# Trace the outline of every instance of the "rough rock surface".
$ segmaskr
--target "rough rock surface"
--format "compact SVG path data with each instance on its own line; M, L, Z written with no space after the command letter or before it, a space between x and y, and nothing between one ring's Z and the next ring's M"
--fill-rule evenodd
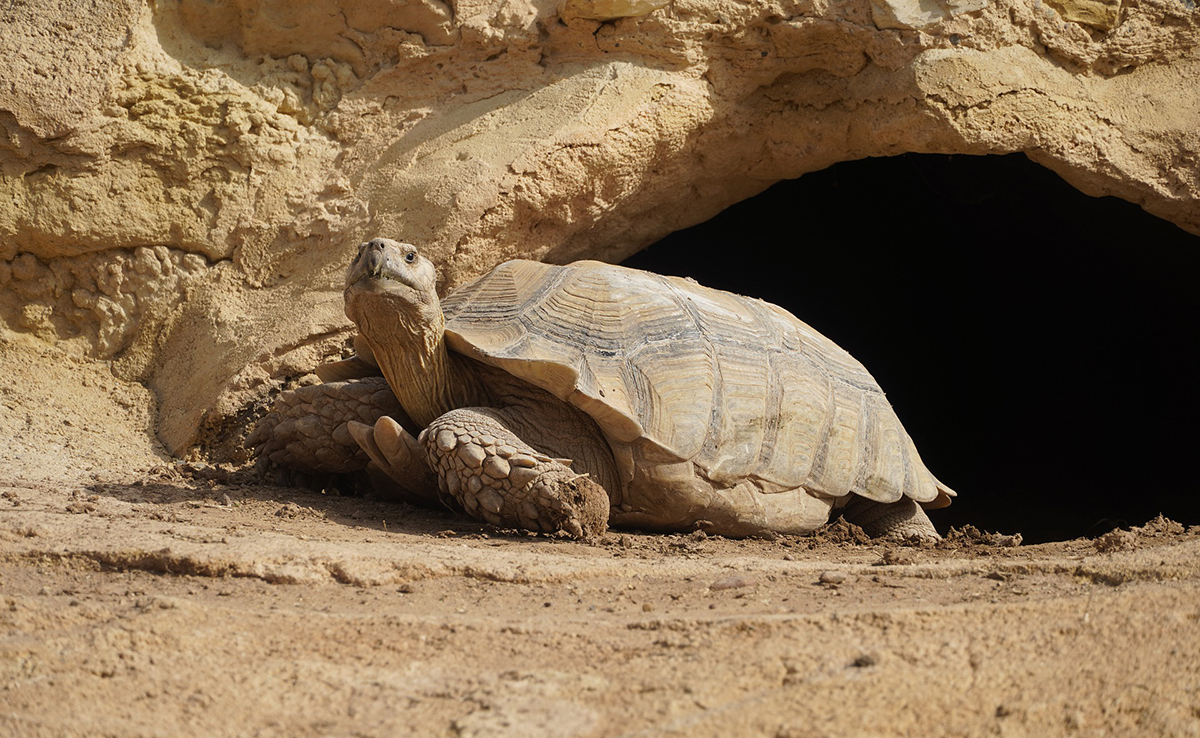
M68 357L111 360L119 378L147 383L159 400L157 432L172 453L215 441L244 408L282 377L298 375L345 339L339 280L349 247L375 233L420 243L443 267L448 288L515 254L561 262L585 256L618 259L773 183L849 159L913 151L977 154L1023 151L1089 193L1122 196L1194 232L1200 232L1200 17L1189 0L750 0L590 0L363 2L256 0L117 0L79 11L78 3L17 1L0 7L0 273L0 332L6 351L23 351L28 339L56 345Z

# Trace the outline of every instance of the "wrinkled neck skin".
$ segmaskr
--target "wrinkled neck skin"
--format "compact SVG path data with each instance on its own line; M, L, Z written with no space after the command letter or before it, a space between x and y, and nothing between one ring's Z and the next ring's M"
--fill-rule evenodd
M486 404L486 394L470 362L447 349L444 334L444 318L437 302L417 310L411 306L388 304L392 302L382 295L375 299L361 298L350 316L358 326L361 334L367 341L389 385L412 420L422 428L428 426L433 420L452 409Z

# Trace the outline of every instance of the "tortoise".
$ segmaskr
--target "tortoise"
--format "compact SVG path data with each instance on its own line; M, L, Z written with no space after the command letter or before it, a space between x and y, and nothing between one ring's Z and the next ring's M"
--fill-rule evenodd
M696 282L588 260L562 266L514 259L438 301L436 267L412 245L378 237L361 245L345 276L345 313L358 327L356 357L317 368L323 383L284 394L249 439L264 457L297 469L344 472L367 467L376 479L391 479L412 501L439 501L492 524L585 537L602 533L608 524L657 531L697 531L736 537L775 533L810 533L827 522L835 510L873 535L938 537L923 509L947 506L955 493L928 470L875 380L859 362L814 329L774 304L700 286Z

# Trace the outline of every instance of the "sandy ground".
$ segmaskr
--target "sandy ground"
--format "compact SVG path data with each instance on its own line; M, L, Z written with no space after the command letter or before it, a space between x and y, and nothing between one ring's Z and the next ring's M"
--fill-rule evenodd
M102 365L76 363L46 348L2 343L0 382L0 736L613 736L640 735L734 736L1200 736L1200 531L1159 519L1131 532L1032 547L969 532L930 548L865 542L841 524L816 537L745 541L616 531L595 542L574 542L503 531L442 513L260 484L244 473L166 459L148 434L154 400L143 388L116 381Z

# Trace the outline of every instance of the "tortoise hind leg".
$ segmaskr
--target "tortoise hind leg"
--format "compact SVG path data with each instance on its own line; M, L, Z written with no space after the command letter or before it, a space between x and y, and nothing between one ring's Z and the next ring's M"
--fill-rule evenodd
M865 532L873 538L883 537L904 540L915 537L920 539L933 541L940 540L940 536L921 506L911 498L903 497L894 503L882 503L852 494L851 498L842 509L842 515L846 520L863 528Z
M609 497L603 487L585 475L574 472L565 464L537 451L520 439L503 421L503 411L486 408L466 408L451 411L437 418L420 436L442 492L453 498L471 515L496 525L506 525L544 532L562 531L575 538L587 538L606 531L609 512Z

